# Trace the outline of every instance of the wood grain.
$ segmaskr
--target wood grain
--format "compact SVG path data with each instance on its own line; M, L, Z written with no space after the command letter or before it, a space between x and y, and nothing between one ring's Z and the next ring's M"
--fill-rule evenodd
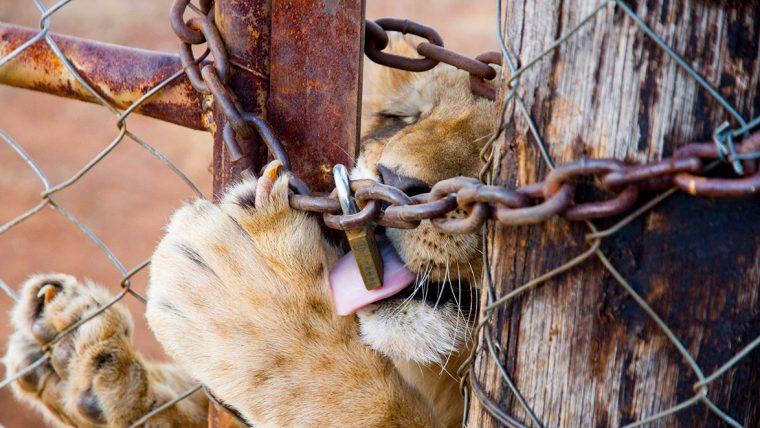
M694 396L695 375L671 343L595 257L523 295L499 310L495 327L500 356L536 414L546 427L603 427L624 425L661 411ZM563 46L542 60L520 78L520 92L556 164L580 159L609 157L640 162L659 159L692 140L709 140L714 128L725 120L736 121L627 17L619 8L608 6ZM713 200L677 194L602 243L602 250L614 265L681 340L707 376L760 334L760 204L757 199ZM757 2L716 2L680 0L651 0L628 4L747 119L760 113L760 7ZM491 228L489 250L492 276L499 296L575 257L589 246L584 240L587 226L558 219L539 226L509 228L496 225ZM594 0L507 0L505 30L508 47L524 65L555 39L569 31L599 3ZM495 182L512 187L540 180L548 172L520 110L509 107L504 137L497 142ZM760 427L760 351L755 351L709 387L708 398L746 427ZM477 375L490 397L518 419L528 418L508 391L487 352L481 352L476 362ZM678 427L714 427L723 423L701 403L647 426ZM492 426L495 422L476 401L471 408L470 426ZM599 221L601 229L615 222Z

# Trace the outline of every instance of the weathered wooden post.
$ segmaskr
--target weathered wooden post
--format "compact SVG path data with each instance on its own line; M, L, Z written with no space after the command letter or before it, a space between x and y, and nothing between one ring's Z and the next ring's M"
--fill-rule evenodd
M266 118L288 153L293 171L313 190L326 190L332 187L331 170L335 163L351 164L356 150L359 129L364 10L362 0L339 0L319 2L304 0L215 0L215 20L234 66L229 85L244 110ZM266 148L257 136L246 142L241 141L241 151L247 155L243 159L232 161L223 140L224 115L212 101L214 144L214 193L216 197L229 184L238 178L241 172L252 165L255 170L266 162ZM226 411L212 404L209 417L209 427L239 427L238 421Z
M539 420L547 427L621 426L641 420L685 402L684 407L645 426L690 427L728 426L698 393L696 372L653 320L600 262L597 255L500 307L492 324L499 357ZM518 89L554 162L565 163L582 158L614 158L642 162L656 160L693 140L710 141L713 131L726 119L736 128L740 122L641 30L620 4L610 3L579 32L521 76ZM706 378L760 335L760 204L756 197L742 200L701 198L677 193L602 242L600 250L684 345ZM625 3L711 84L746 120L760 114L760 4L756 2L725 2L656 0ZM589 249L587 225L556 219L543 225L519 227L492 226L489 232L490 271L499 297ZM507 0L504 27L507 48L519 58L518 67L529 62L553 41L572 29L599 4L599 0L580 0L571 2ZM496 145L495 183L513 187L541 180L548 171L521 109L512 104L506 111L506 130ZM754 350L705 387L701 393L728 416L748 428L760 426L760 351ZM488 397L515 418L534 426L504 382L485 345L476 360L477 379ZM491 426L495 421L476 397L470 411L470 426ZM597 221L601 229L615 221ZM501 91L509 91L509 82L505 80Z

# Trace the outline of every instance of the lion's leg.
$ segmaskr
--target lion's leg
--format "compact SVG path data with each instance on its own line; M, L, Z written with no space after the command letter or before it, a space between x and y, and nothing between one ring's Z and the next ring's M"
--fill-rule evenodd
M339 254L323 240L317 221L306 214L291 210L287 201L287 182L285 178L270 180L271 166L260 181L249 180L232 188L218 205L200 200L181 208L173 217L153 259L147 314L150 326L169 354L224 401L239 410L250 423L267 426L429 426L433 424L430 411L416 392L403 382L390 361L360 343L355 317L334 316L326 275Z
M144 361L131 344L132 320L127 310L117 303L80 326L52 346L45 362L13 383L12 388L16 397L40 410L51 422L61 425L126 427L152 409L172 399L192 386L194 381L176 367L168 364L151 364ZM16 330L10 337L4 361L9 376L16 374L44 355L43 346L57 336L64 329L111 300L111 296L103 289L90 284L84 285L69 275L51 274L32 277L22 287L19 302L13 310L13 322ZM205 398L202 393L197 393L159 414L149 423L167 426L205 426Z

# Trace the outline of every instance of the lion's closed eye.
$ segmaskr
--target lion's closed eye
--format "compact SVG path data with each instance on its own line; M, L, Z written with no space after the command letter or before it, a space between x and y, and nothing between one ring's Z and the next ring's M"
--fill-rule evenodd
M416 123L420 119L421 113L418 112L414 113L406 113L383 111L379 111L381 112L376 113L376 116L383 119L394 121L400 121L406 124L410 125Z

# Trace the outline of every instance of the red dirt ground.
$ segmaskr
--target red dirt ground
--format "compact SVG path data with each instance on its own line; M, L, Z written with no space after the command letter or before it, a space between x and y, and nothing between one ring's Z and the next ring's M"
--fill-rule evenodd
M129 270L149 257L171 212L192 196L190 189L165 166L132 140L124 140L112 153L74 185L54 198L95 233ZM0 87L0 126L36 160L53 184L72 175L116 137L115 118L101 107L14 88ZM103 284L114 293L118 291L121 274L98 247L57 211L48 208L0 236L0 279L15 289L31 273L62 271ZM96 2L74 1L52 17L54 32L161 51L176 52L176 41L168 25L169 0L104 0ZM438 29L449 47L470 55L496 49L494 2L461 0L439 0L435 2L400 0L386 1L368 0L367 17L405 17L419 21ZM210 137L206 134L132 115L128 120L131 130L157 148L176 164L208 195L211 179L208 168L211 157ZM0 141L0 224L7 222L38 203L41 184L29 167L4 143ZM44 426L43 421L26 407L17 405L7 389L0 391L0 425L8 428ZM128 296L123 300L135 316L137 347L150 359L166 358L146 327L142 303ZM0 0L0 21L36 28L38 12L31 1ZM4 354L6 340L11 331L8 315L13 301L0 291L0 353ZM144 292L148 275L143 271L132 280L136 290ZM4 377L4 368L0 367L0 378Z

